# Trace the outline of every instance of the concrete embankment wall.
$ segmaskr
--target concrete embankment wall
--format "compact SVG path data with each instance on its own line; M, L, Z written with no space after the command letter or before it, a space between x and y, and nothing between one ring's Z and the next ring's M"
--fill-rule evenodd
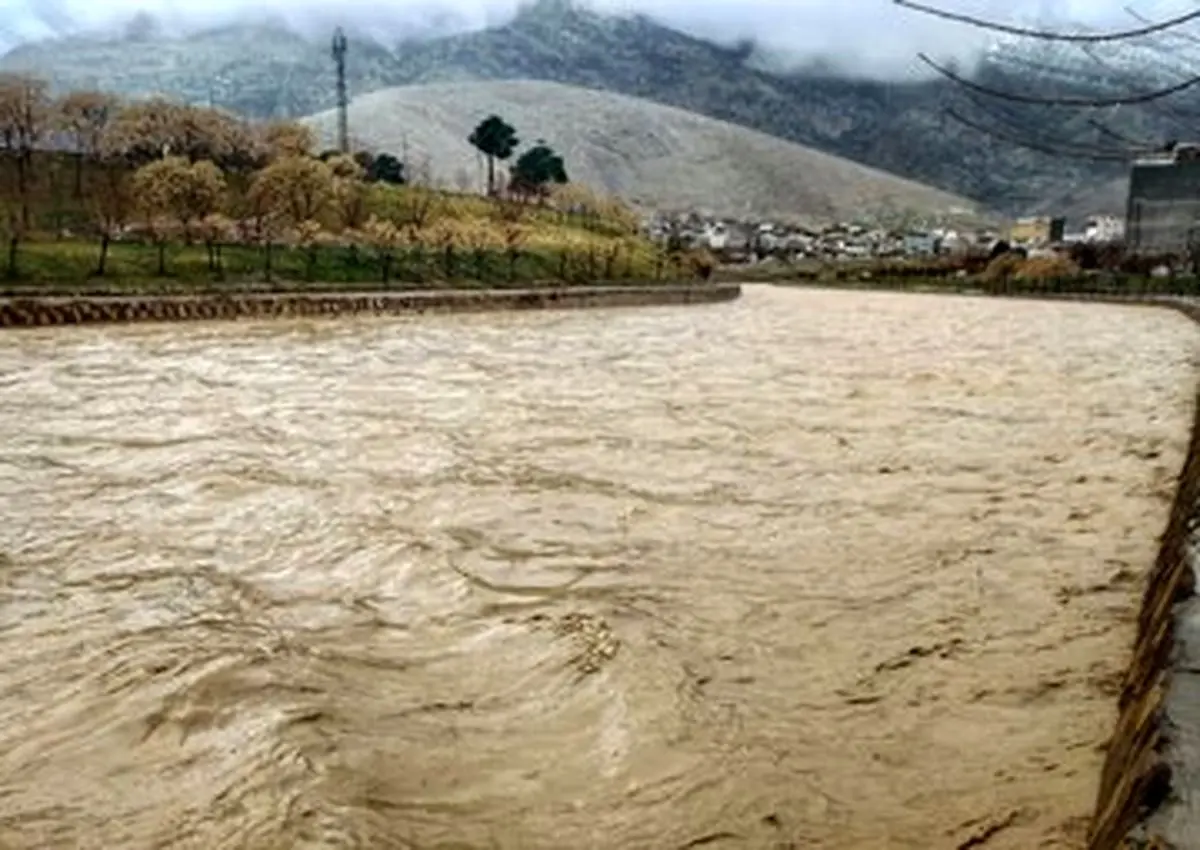
M1089 839L1089 850L1113 850L1117 848L1200 849L1200 605L1196 598L1196 570L1200 549L1200 405L1198 400L1190 445L1160 550L1144 591L1134 651L1124 679L1118 705L1119 717L1107 753ZM1166 297L1137 300L1141 303L1172 308L1200 323L1200 303ZM1129 303L1126 299L1103 298L1107 301Z
M372 293L203 294L183 296L44 296L0 299L0 328L38 327L75 324L329 316L356 314L389 314L507 310L656 306L728 302L740 297L741 287L736 284L706 284L549 288L514 290L460 290Z

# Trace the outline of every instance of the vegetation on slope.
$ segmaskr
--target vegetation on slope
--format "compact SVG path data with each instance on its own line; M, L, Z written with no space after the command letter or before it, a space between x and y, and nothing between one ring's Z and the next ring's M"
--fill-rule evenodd
M519 126L532 126L567 155L572 176L654 210L707 210L718 215L745 219L756 216L814 222L872 220L897 224L974 219L975 204L966 199L742 127L648 101L594 90L537 81L511 81L484 83L443 83L390 89L355 98L350 107L350 126L369 146L386 150L407 149L430 159L431 170L461 188L485 186L487 178L466 138L472 126L494 109ZM329 111L306 120L326 142L336 137L336 112Z
M679 257L667 257L638 234L639 218L620 204L575 184L558 185L566 173L526 170L521 195L486 198L440 192L426 185L395 185L396 169L379 167L388 157L317 155L312 132L288 121L252 124L224 112L158 100L124 104L107 95L83 91L52 100L44 83L32 77L0 77L0 233L6 247L0 266L10 290L51 286L64 290L266 285L276 287L303 285L393 286L468 281L517 286L534 281L587 281L678 276L684 270Z

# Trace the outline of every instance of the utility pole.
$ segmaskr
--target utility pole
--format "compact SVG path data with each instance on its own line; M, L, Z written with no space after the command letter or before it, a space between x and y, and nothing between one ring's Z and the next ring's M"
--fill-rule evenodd
M347 39L342 28L338 27L335 31L332 44L332 56L336 64L337 86L336 90L337 100L338 140L339 151L343 154L350 154L348 120L348 100L345 67L345 61L348 45Z

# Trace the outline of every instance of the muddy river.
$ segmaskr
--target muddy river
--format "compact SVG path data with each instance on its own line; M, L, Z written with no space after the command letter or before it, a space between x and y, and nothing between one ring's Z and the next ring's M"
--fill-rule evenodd
M1168 311L751 287L739 303L706 307L423 318L182 325L10 332L0 340L0 848L61 848L609 850L693 848L1080 848L1139 595L1183 455L1195 380L1196 328Z

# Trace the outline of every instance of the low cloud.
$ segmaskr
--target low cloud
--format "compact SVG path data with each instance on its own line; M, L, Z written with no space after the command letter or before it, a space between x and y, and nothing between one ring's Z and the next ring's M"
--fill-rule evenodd
M642 13L694 35L723 42L753 41L771 61L796 66L814 62L871 76L906 76L915 71L914 54L923 51L948 60L968 60L992 39L987 33L906 10L887 0L747 0L701 3L678 0L589 0L588 5L606 12ZM239 21L279 20L305 35L323 36L338 23L388 44L408 37L468 31L506 22L518 12L519 0L419 0L382 3L377 0L255 0L20 0L0 0L0 51L26 41L84 32L119 30L140 14L150 16L168 33L177 34ZM941 8L1002 20L1063 25L1133 26L1122 0L940 0ZM1149 0L1135 6L1147 15L1168 15L1190 5L1172 0Z

